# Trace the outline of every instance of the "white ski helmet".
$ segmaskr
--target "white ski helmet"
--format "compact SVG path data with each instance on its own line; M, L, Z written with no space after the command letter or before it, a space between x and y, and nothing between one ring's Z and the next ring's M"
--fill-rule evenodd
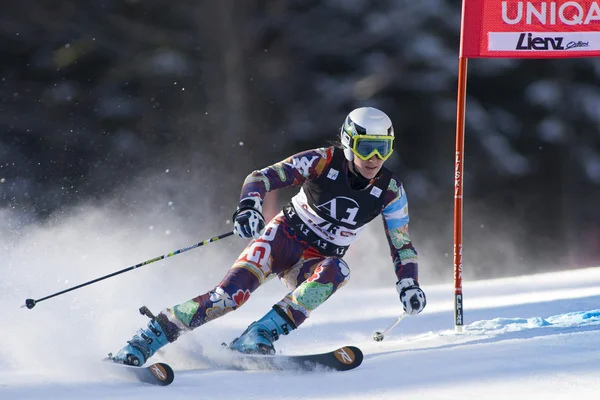
M351 161L357 156L366 161L374 155L376 155L381 159L385 160L392 154L393 150L394 132L391 120L385 113L375 108L369 107L362 107L351 111L346 118L340 132L342 144L346 158Z

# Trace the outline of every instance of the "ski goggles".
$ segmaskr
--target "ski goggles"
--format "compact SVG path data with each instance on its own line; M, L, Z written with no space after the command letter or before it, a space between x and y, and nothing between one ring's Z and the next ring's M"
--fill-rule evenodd
M369 159L375 155L382 160L386 160L392 154L394 137L393 136L379 135L353 135L350 140L350 147L356 156L365 161Z

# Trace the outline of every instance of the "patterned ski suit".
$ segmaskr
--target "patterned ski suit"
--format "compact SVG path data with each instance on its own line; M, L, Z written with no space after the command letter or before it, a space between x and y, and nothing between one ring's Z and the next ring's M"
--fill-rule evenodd
M273 165L251 173L244 182L240 197L259 196L262 200L269 191L302 184L300 191L284 209L268 223L261 237L250 242L221 282L212 290L188 301L162 311L157 317L171 342L183 333L195 328L238 308L248 300L252 292L269 279L276 275L292 290L274 306L285 313L296 328L303 323L312 311L348 282L350 270L342 258L350 244L355 240L366 224L377 216L382 215L397 278L418 278L417 254L409 237L407 200L402 185L386 167L362 191L350 188L348 166L342 150L334 146L301 152Z

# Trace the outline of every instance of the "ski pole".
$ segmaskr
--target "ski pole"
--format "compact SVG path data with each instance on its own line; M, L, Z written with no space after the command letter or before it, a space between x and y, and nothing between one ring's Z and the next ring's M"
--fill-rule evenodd
M32 299L26 299L25 304L20 307L25 308L31 309L39 302L52 298L77 289L123 273L127 272L152 263L185 252L233 235L233 231L231 231L206 240L175 251L140 263L104 276L64 290L47 296L36 300Z
M376 341L381 341L384 339L384 335L393 329L407 314L403 313L396 319L394 323L382 332L376 331L373 335L373 339Z

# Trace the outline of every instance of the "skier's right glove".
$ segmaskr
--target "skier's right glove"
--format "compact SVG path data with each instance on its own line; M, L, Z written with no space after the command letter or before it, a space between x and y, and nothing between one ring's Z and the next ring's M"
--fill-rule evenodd
M243 238L249 239L250 238L258 239L261 235L265 227L265 221L262 212L261 197L248 197L243 199L239 202L238 207L232 218L234 221L234 233Z
M424 293L420 288L416 280L412 278L403 278L396 283L396 288L403 306L405 312L409 315L415 315L420 313L426 306L426 297Z

